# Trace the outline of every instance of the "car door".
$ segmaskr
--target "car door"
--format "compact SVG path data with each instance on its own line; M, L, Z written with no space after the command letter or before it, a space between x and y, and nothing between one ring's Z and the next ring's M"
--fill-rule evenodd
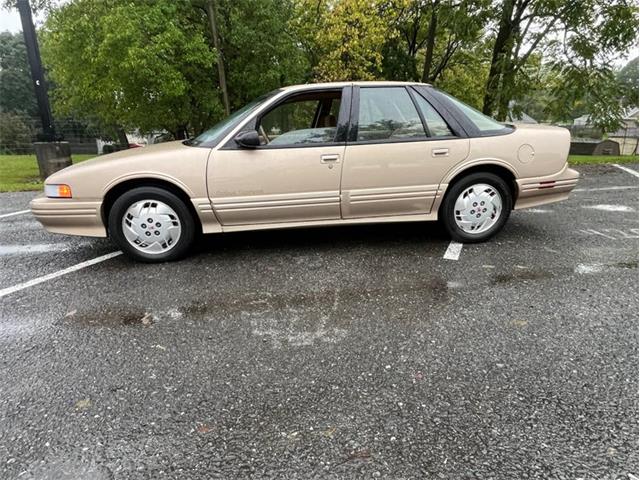
M468 155L469 140L458 135L431 104L416 91L406 86L364 86L354 88L350 130L344 160L341 188L342 218L353 218L421 214L429 213L436 197L442 194L439 190L440 181L450 166L462 160Z
M251 149L241 147L232 140L222 148L212 152L207 173L211 203L220 222L225 226L340 219L340 199L339 194L341 171L346 139L351 87L344 88L316 89L292 93L278 100L276 104L249 121L242 130L258 130L261 146Z

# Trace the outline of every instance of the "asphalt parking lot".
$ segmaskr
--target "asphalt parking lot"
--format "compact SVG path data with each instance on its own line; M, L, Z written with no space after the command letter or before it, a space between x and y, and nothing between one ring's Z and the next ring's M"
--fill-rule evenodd
M46 232L28 214L6 215L24 210L33 193L0 194L0 358L0 478L41 479L235 478L638 479L638 177L611 165L579 167L583 177L570 201L513 213L504 231L490 243L464 246L455 259L444 258L450 242L436 224L406 224L257 232L205 237L191 257L178 263L145 266L118 256L26 288L8 291L13 287L115 251L107 240L55 236Z

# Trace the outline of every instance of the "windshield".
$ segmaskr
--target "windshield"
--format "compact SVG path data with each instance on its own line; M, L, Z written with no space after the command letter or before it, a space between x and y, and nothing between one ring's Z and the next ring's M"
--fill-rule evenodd
M205 145L210 147L214 146L235 127L245 119L260 105L280 91L279 89L270 92L259 97L233 113L229 116L219 122L214 126L193 139L188 141L186 145L195 146Z

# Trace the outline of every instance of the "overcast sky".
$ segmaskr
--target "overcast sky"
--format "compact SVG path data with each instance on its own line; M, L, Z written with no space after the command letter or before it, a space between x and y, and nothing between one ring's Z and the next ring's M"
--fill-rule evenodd
M16 10L0 10L0 31L7 31L14 32L21 31L21 27L20 18Z
M0 9L0 31L20 32L22 31L21 20L18 11L15 9L5 10L7 9ZM43 20L36 16L35 19L37 25Z

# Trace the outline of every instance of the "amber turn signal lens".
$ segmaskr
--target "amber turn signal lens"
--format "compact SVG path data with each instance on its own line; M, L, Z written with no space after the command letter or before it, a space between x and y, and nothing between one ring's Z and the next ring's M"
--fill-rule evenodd
M60 184L56 185L45 185L45 196L52 198L72 198L72 194L70 186L65 184Z

